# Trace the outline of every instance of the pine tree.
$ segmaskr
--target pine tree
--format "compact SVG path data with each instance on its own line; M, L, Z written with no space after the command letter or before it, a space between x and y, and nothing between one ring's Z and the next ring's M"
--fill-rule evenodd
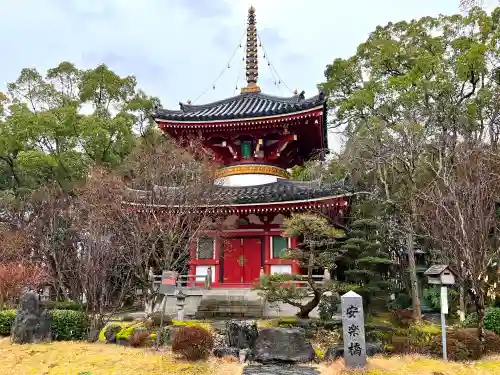
M380 225L376 220L370 219L358 219L351 223L347 235L347 239L342 246L343 254L343 274L346 282L350 284L354 284L358 286L356 292L362 296L364 303L368 308L384 304L390 292L390 288L389 275L391 267L394 263L389 253L382 245L380 238Z

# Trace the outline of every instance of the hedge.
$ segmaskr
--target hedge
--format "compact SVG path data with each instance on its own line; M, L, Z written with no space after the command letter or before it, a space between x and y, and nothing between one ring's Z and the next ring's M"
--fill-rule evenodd
M14 322L16 314L16 310L0 310L0 336L9 336L11 331L11 328Z
M86 339L88 327L88 322L86 314L82 311L66 310L49 310L52 318L52 329L53 339L61 341L81 340ZM0 336L6 336L10 335L12 325L13 325L16 315L16 310L2 310L0 313Z
M52 329L53 339L61 341L83 340L87 338L88 324L87 316L84 311L64 310L51 310L52 322Z
M496 334L500 334L500 308L496 307L490 307L485 310L484 327L486 329L495 332ZM468 315L466 319L461 325L465 328L473 328L477 327L478 321L478 317L476 311Z

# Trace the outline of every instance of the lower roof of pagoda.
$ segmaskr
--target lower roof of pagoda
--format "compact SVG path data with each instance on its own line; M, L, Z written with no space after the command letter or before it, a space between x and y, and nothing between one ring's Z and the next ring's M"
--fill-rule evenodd
M144 205L151 207L172 207L179 206L213 207L228 206L235 207L239 205L282 205L327 200L339 197L352 195L352 189L343 181L332 183L322 183L318 181L312 181L306 182L279 179L275 182L252 186L244 186L236 187L216 185L190 197L186 196L185 189L168 187L156 186L151 190L139 190L129 189L124 204L139 206ZM191 202L190 199L196 199L196 202Z
M258 92L247 92L230 98L202 105L193 105L180 103L180 110L171 110L159 108L153 113L153 118L157 121L192 122L201 122L218 121L238 119L248 119L298 113L318 107L324 107L326 102L323 92L309 98L305 98L304 92L290 97L279 97L265 94Z

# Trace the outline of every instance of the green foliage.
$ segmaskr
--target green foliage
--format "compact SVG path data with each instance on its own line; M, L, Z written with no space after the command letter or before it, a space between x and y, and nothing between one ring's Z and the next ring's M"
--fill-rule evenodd
M122 328L116 335L116 339L119 340L128 340L132 335L133 334L136 327L134 326L128 326L130 327Z
M182 321L172 320L172 325L176 326L193 327L197 327L213 333L214 330L212 326L209 322L194 320L188 320Z
M289 249L290 256L300 261L302 267L306 269L308 274L313 275L313 271L318 267L330 268L334 266L339 254L339 240L343 234L342 230L332 227L325 218L311 214L295 214L284 221L284 236L300 238L302 242L294 249ZM321 284L317 283L314 278L305 278L298 275L287 275L276 274L262 276L256 288L261 296L265 297L271 304L283 302L299 308L298 317L307 318L309 314L320 302L323 295L326 291L335 291L338 284L332 281ZM314 294L314 305L304 304L304 298L307 298Z
M53 338L60 341L81 340L85 339L87 336L89 324L88 318L85 312L72 310L51 310L52 324L52 330Z
M172 343L172 350L174 353L182 355L186 359L191 361L198 360L207 359L212 351L214 344L214 339L212 333L201 327L195 326L184 326L179 328L174 336Z
M333 316L337 311L338 307L340 303L340 299L338 294L334 294L327 296L326 294L322 299L318 306L319 314L320 319L326 321L331 320Z
M11 332L11 329L15 319L16 315L16 310L0 310L0 336L9 336Z
M132 323L128 322L121 322L113 321L108 323L101 329L100 333L99 331L98 341L102 342L106 342L105 331L111 326L116 326L122 328L120 329L126 328L132 325Z
M160 327L162 313L160 312L155 312L150 315L150 320L151 318L154 327ZM169 316L164 314L163 317L163 325L165 326L172 325L172 318Z
M15 82L7 83L8 91L6 95L2 94L0 101L0 123L2 130L0 145L1 162L0 167L0 189L11 189L18 193L35 189L47 183L56 183L64 189L71 189L75 183L86 178L89 165L94 163L114 167L118 166L131 151L136 142L134 132L143 133L147 127L154 123L150 115L154 105L158 103L158 99L149 97L137 88L135 77L120 77L104 64L88 70L81 70L68 62L62 62L56 67L48 70L46 75L42 76L36 69L23 69Z
M78 303L70 301L48 301L43 303L43 305L46 309L51 310L67 310L82 311L86 308L84 306Z
M381 224L372 219L360 218L350 224L346 240L342 245L343 254L339 262L344 274L346 281L358 285L357 293L361 295L366 306L372 305L375 299L383 299L390 293L390 285L388 280L390 275L390 268L394 263L387 250L382 245L379 234Z
M484 327L485 329L497 333L495 334L500 334L500 308L494 307L485 309ZM465 328L473 328L477 327L478 321L478 316L476 312L468 314L465 320L461 325Z
M423 294L424 298L426 298L430 303L431 307L435 310L440 310L441 292L440 287L436 285L432 285L424 289ZM448 287L448 298L450 310L455 310L457 306L458 302L459 295L457 291Z

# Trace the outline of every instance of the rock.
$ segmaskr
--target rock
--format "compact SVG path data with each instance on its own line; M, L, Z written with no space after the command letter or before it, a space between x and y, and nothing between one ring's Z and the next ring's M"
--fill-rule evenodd
M324 359L328 361L331 360L335 360L339 358L342 358L344 354L344 349L343 345L337 345L329 347L325 354Z
M121 327L120 326L115 324L112 324L107 327L106 328L104 335L107 343L116 343L116 337L117 333L121 331Z
M252 348L258 336L258 332L257 325L255 321L238 321L232 320L227 323L226 329L228 337L228 343L230 347L240 348L238 349Z
M296 366L290 365L251 365L253 366L248 366L243 369L242 375L319 375L320 373L315 369L311 367Z
M252 350L252 359L258 362L264 363L281 362L310 362L314 360L315 356L315 352L311 343L306 339L304 330L300 328L265 328L260 331L256 341Z
M378 342L375 342L371 343L366 343L366 352L367 356L372 356L383 353L384 351L384 346L382 343Z
M33 292L27 292L21 296L20 301L19 309L17 310L16 317L13 324L11 332L11 341L18 344L37 343L51 340L51 325L52 321L49 313L43 309L40 303L38 294Z
M327 360L335 360L344 356L344 345L334 345L329 348L325 354L324 359ZM372 356L383 353L384 347L382 343L377 342L373 343L366 343L366 352L367 356Z
M216 347L213 351L214 356L219 357L217 358L228 357L234 357L239 358L240 352L241 351L237 348L227 347Z

